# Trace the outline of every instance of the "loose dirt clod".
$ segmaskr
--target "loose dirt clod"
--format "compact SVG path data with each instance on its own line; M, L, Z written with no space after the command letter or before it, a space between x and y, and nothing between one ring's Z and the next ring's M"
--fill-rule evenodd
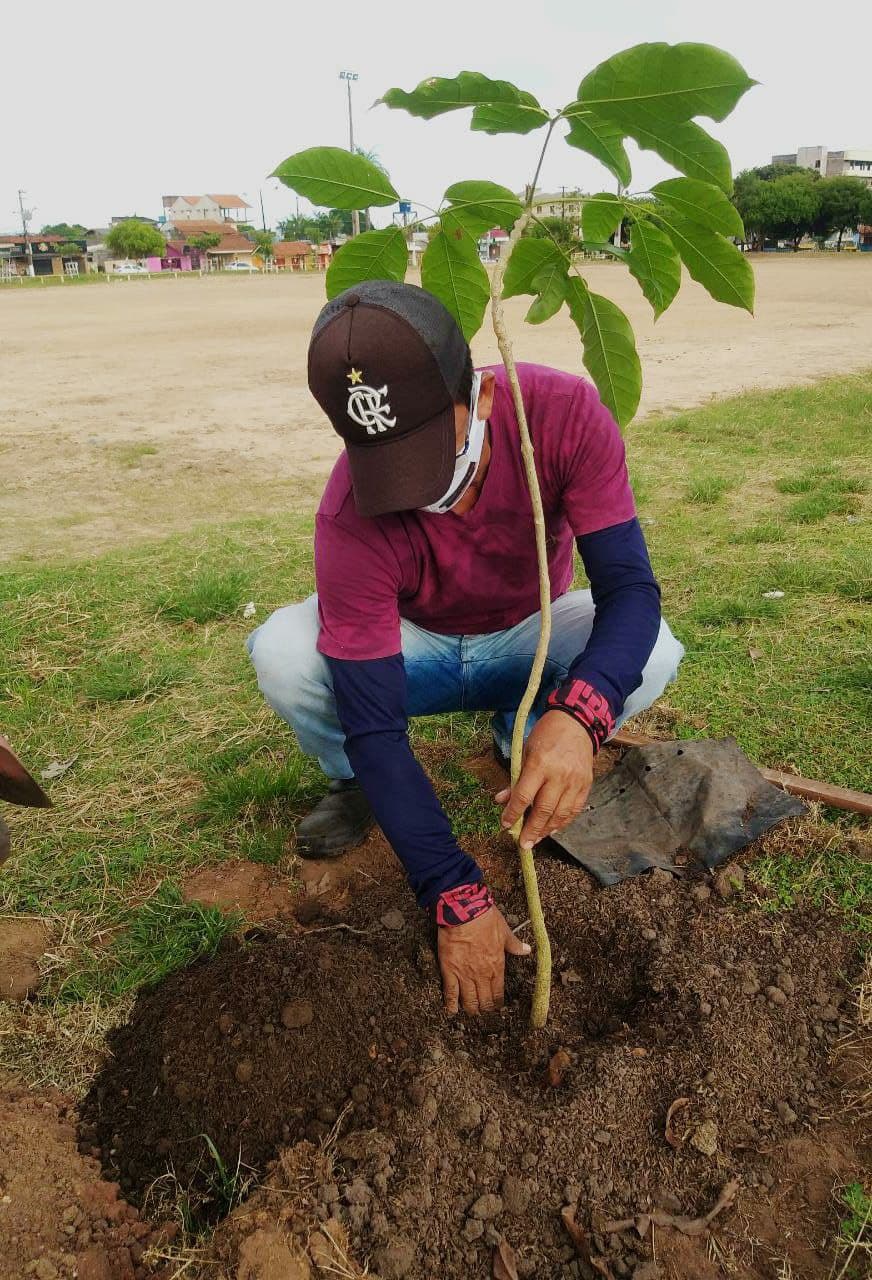
M0 1000L23 1002L37 990L41 978L39 963L46 949L49 933L46 923L40 919L11 918L0 921Z
M298 999L287 1002L282 1008L280 1018L282 1026L288 1029L298 1029L308 1026L314 1019L314 1009L310 1000Z
M828 1067L849 982L858 968L857 947L825 913L800 909L773 917L746 899L741 911L695 898L686 882L649 885L642 879L594 893L575 869L542 858L540 881L559 973L570 969L584 981L555 984L547 1032L528 1033L530 968L509 960L506 1010L483 1019L445 1018L436 976L419 958L432 944L427 922L408 911L404 930L370 930L396 893L390 884L367 888L345 908L349 929L314 937L292 932L225 944L212 961L199 963L140 995L128 1024L111 1035L112 1054L82 1109L90 1143L102 1150L105 1169L137 1201L170 1165L195 1202L209 1193L210 1160L201 1135L208 1134L228 1169L242 1163L262 1172L278 1157L272 1176L280 1193L264 1200L267 1209L300 1203L301 1188L312 1187L308 1232L319 1230L328 1211L345 1225L349 1254L383 1280L474 1280L491 1275L496 1244L503 1236L515 1252L520 1280L572 1280L584 1265L618 1280L652 1261L650 1234L611 1235L601 1224L661 1214L689 1223L706 1219L720 1176L733 1175L750 1186L745 1214L765 1203L783 1235L777 1199L767 1199L781 1150L836 1108L839 1084ZM523 896L495 850L476 850L508 911L523 912ZM330 1142L334 1167L293 1173L295 1159ZM590 1262L571 1253L564 1204L589 1245ZM680 1280L707 1275L704 1251L672 1266ZM559 1089L548 1084L548 1065L560 1048L572 1061ZM288 1026L285 1009L308 1003L312 1021ZM252 1077L241 1086L233 1074L242 1060L252 1063ZM760 994L742 993L751 969L761 977ZM789 997L776 978L789 971L795 989ZM769 1275L746 1261L744 1278ZM778 1005L762 994L768 983L780 994Z
M169 1239L177 1229L172 1225L160 1226L141 1220L137 1209L120 1198L117 1185L102 1179L97 1160L76 1150L75 1111L71 1100L55 1090L30 1091L15 1087L1 1087L0 1092L0 1276L5 1280L122 1280L131 1280L148 1248Z

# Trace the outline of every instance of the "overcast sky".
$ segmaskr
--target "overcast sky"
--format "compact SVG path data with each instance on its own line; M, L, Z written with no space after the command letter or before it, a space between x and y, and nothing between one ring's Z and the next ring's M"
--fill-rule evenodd
M449 182L486 177L519 190L532 175L540 135L491 137L469 132L469 111L427 122L370 104L392 84L409 89L428 75L452 75L465 68L513 81L553 109L573 99L580 78L599 61L632 44L654 40L711 42L731 52L761 85L749 91L724 125L701 122L727 145L736 171L802 145L872 147L869 77L872 11L868 5L804 6L767 0L675 0L660 6L645 0L544 0L450 1L412 5L375 0L338 1L314 7L264 0L250 7L237 0L181 0L169 7L93 0L78 16L55 0L43 0L37 21L25 19L4 59L0 95L4 125L0 177L0 231L17 229L17 188L25 188L35 227L63 220L97 226L122 213L161 214L161 195L238 191L255 207L262 189L268 224L295 210L296 197L266 175L288 154L313 144L347 145L347 111L340 69L354 68L355 141L379 154L397 189L414 201L435 205ZM613 179L596 162L554 138L539 186L613 189ZM630 148L636 191L670 173L656 156Z

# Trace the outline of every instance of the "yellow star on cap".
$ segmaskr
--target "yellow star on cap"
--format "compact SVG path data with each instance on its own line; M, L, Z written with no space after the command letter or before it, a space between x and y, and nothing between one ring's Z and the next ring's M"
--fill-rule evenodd
M351 384L354 385L362 382L363 372L353 367L350 372L346 375L350 380Z

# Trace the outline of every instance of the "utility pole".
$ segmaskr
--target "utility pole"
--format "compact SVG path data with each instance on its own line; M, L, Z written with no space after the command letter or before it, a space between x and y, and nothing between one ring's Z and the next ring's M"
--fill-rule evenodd
M262 215L262 227L265 232L267 228L265 217L263 198L262 193L262 189L259 189L259 194L261 211Z
M28 231L28 225L33 211L24 208L23 199L25 193L22 189L18 189L19 208L25 245L25 251L27 258L27 274L32 277L35 275L33 260L33 250Z
M354 153L354 143L351 82L358 80L358 73L348 70L344 70L339 72L339 78L346 81L347 88L349 131L349 152ZM352 210L352 234L356 237L360 232L359 210Z

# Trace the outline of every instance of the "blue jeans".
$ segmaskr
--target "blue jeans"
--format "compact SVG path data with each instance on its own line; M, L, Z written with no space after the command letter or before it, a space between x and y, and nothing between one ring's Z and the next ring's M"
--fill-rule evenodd
M526 685L539 631L538 612L510 629L486 635L447 636L431 632L403 619L401 641L407 680L407 709L410 717L460 711L492 711L493 737L505 755L509 755L515 712ZM316 648L319 629L316 595L302 602L278 609L248 637L247 644L261 690L268 704L292 727L303 753L317 757L322 769L329 779L348 779L354 775L344 750L344 733L338 720L329 665ZM552 635L541 689L528 724L528 731L543 713L548 694L566 678L570 665L588 642L595 610L589 590L568 593L553 603ZM616 725L651 705L675 677L684 649L663 620L654 650L644 668L641 685L630 694Z

